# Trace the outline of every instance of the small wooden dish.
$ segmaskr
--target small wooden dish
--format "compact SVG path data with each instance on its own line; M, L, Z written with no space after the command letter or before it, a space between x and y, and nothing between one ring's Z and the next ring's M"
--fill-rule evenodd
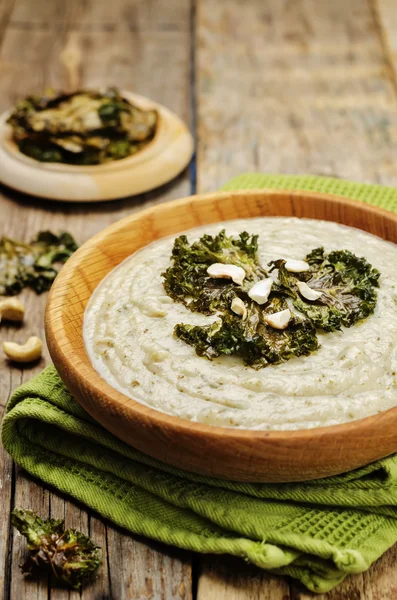
M159 116L159 122L155 136L151 142L136 154L126 158L101 165L81 166L39 162L21 153L11 138L11 127L6 124L9 112L3 114L0 118L0 182L19 191L32 195L60 201L77 202L94 202L112 200L149 191L172 180L186 167L192 157L194 145L193 139L187 127L177 115L165 107L139 95L125 91L121 94L142 109L157 109Z
M124 441L147 454L171 465L202 474L231 480L265 482L299 481L334 475L359 467L397 451L397 407L363 419L346 424L307 430L280 432L266 432L230 429L204 425L166 415L128 398L105 382L94 369L85 351L82 332L84 311L91 294L102 279L127 256L156 239L201 225L232 219L274 215L303 217L334 221L365 230L393 242L397 242L397 215L362 203L315 193L256 190L247 192L219 193L191 197L150 208L114 224L85 243L66 264L57 278L50 293L46 315L46 331L50 354L64 382L83 407L103 426Z

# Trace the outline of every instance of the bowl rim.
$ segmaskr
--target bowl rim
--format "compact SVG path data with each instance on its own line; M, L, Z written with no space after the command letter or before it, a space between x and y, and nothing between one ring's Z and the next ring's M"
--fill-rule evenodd
M81 261L104 236L115 234L120 228L152 214L160 207L164 209L181 206L188 200L193 204L200 202L203 198L208 200L234 197L263 195L282 196L289 195L298 197L307 196L318 198L330 203L348 205L365 213L374 214L392 219L397 224L397 216L389 211L362 202L328 194L305 191L276 190L269 188L260 189L227 191L196 195L155 205L121 219L96 234L83 244L64 265L51 288L46 307L45 330L51 356L62 374L65 369L59 365L67 365L79 387L83 387L96 398L100 395L108 397L115 406L136 416L140 415L159 425L167 424L180 433L194 433L213 438L223 437L232 440L240 439L263 440L290 444L295 440L312 440L313 436L320 437L332 437L336 434L348 434L358 429L362 431L377 420L381 423L386 415L397 414L397 406L366 417L345 423L315 428L292 430L256 430L222 427L195 422L159 411L123 394L103 379L93 366L83 344L86 359L85 363L73 353L73 348L66 331L63 319L63 310L59 299L64 298L68 283L73 276ZM67 340L67 344L58 341L61 332Z

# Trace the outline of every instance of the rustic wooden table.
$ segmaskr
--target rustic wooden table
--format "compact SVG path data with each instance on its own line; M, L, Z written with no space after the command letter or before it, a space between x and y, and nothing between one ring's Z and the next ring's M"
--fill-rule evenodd
M247 171L320 174L397 185L397 17L395 0L156 0L0 0L0 111L5 109L21 96L49 85L64 88L112 84L137 91L174 109L189 123L197 141L197 159L176 181L152 193L130 199L98 205L74 205L38 200L4 189L0 190L0 233L27 239L40 228L69 229L81 242L114 221L145 206L194 193L215 190L235 174ZM66 519L68 525L87 531L104 550L104 562L96 582L81 593L84 600L190 600L302 600L313 597L294 583L264 573L237 560L211 556L196 556L124 533L82 507L28 477L3 453L0 457L0 598L5 600L78 599L79 593L48 589L47 582L25 582L19 570L25 543L10 527L9 514L13 506L31 507L41 514ZM323 600L391 600L397 597L396 549L391 549L366 574L350 577L332 593L317 597ZM43 368L44 362L34 370L13 369L3 361L0 366L0 406L4 407L11 390ZM25 332L43 336L44 297L25 294L28 318ZM2 328L1 339L21 336L17 330Z

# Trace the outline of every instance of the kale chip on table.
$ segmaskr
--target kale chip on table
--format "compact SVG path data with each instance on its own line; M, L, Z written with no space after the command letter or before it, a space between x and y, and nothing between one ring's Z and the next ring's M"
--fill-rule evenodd
M35 512L17 508L12 511L11 522L27 540L27 546L29 554L25 562L21 567L23 574L30 576L44 574L52 576L53 583L74 589L80 589L84 578L92 576L101 564L101 550L86 535L74 529L65 529L65 521L50 518L45 520L41 519Z
M42 231L37 234L29 244L3 236L0 240L0 296L11 296L16 295L26 287L32 288L38 294L49 290L58 272L58 265L64 264L78 247L73 237L68 232L63 232L57 235L49 231Z

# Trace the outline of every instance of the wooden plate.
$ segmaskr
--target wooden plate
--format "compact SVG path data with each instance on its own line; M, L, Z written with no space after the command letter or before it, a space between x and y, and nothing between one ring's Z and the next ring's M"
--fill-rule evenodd
M60 201L77 202L95 202L115 199L146 192L166 183L178 175L188 164L193 153L194 144L192 136L186 126L177 115L165 107L139 95L124 91L122 95L138 106L144 109L155 108L159 114L159 122L155 137L148 145L135 155L102 165L81 166L39 162L21 153L11 138L11 128L6 123L9 111L0 117L0 182L20 191L28 194Z
M199 473L232 480L266 482L295 481L329 476L356 468L397 451L397 407L366 418L341 425L300 431L268 432L230 429L204 425L166 415L128 398L105 382L93 368L84 348L82 330L84 310L92 293L101 280L117 265L133 252L156 239L201 225L232 219L275 215L304 217L334 221L365 230L393 242L397 242L397 215L362 203L314 193L257 190L246 192L228 192L192 197L156 206L117 222L85 243L66 263L51 289L46 312L46 331L50 354L63 380L82 406L103 426L121 439L138 449L169 464Z

